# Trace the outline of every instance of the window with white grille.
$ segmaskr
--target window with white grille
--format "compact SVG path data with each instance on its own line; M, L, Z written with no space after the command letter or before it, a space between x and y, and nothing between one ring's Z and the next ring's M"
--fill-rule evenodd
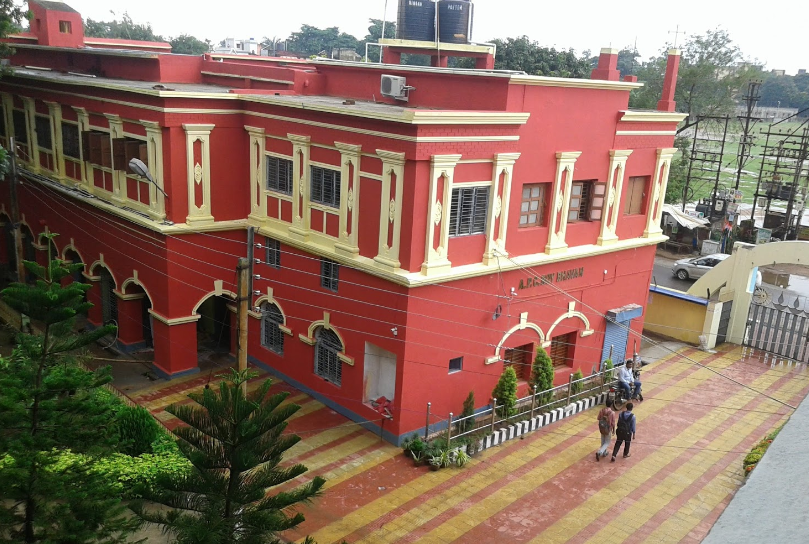
M338 386L341 385L342 364L338 357L338 353L342 352L344 348L338 336L332 331L320 327L315 334L316 343L315 346L315 374L332 383Z
M277 269L280 269L281 252L280 245L280 241L267 237L265 239L265 264Z
M339 273L339 264L328 259L321 258L321 286L335 292L338 290Z
M450 215L449 236L459 236L485 233L488 208L489 194L489 187L470 187L466 188L453 188Z
M262 346L280 355L283 355L284 343L284 334L280 327L284 323L283 315L277 305L268 303L264 303L261 307L261 317L262 329L261 342Z

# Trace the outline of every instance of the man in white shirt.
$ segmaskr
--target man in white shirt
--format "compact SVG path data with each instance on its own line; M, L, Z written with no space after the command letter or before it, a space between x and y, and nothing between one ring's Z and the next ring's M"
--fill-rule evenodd
M624 366L620 367L618 371L619 387L627 393L627 397L631 397L633 399L637 399L641 389L641 381L635 380L632 369L633 368L631 360L625 363ZM633 389L633 384L634 386L634 392Z

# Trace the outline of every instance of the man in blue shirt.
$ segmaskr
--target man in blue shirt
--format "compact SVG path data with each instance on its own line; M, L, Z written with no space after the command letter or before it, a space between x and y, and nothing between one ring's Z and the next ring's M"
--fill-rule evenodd
M630 402L626 404L626 411L620 413L617 419L616 434L616 442L613 451L611 462L614 462L623 442L624 444L624 452L623 457L626 458L630 457L630 448L631 440L635 438L636 423L636 419L632 411L634 405Z

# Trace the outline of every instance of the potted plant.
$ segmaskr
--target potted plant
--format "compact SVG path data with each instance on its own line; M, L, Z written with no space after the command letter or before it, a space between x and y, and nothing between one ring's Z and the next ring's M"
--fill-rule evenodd
M423 451L411 451L410 453L413 460L414 466L418 466L417 467L422 465L424 460L424 455Z
M440 463L440 468L447 468L453 464L454 458L454 452L450 452L449 450L443 449L439 452L438 456Z
M442 461L440 456L434 456L429 458L430 470L435 471L439 471L442 466Z
M460 448L455 454L455 464L459 467L464 467L470 460L470 456L467 452Z

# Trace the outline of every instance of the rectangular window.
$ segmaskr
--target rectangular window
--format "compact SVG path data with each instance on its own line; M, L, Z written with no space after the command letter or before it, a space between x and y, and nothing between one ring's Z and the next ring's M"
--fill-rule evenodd
M267 163L267 189L269 190L291 195L292 191L293 163L291 160L268 156L266 157Z
M109 133L96 130L82 132L82 143L84 160L99 166L108 168L112 168L112 146Z
M531 184L523 186L520 216L519 227L524 227L543 226L545 222L545 184Z
M59 29L60 33L72 34L72 22L70 21L66 21L60 20L59 23Z
M463 357L457 357L449 360L449 373L457 372L462 370Z
M624 214L629 215L642 214L647 180L648 178L644 176L638 176L636 177L630 177L627 184L626 198L625 203Z
M600 221L603 211L606 188L605 183L590 181L583 182L574 182L571 187L570 204L568 214L568 222L583 221Z
M489 187L453 188L452 197L450 213L449 236L456 236L480 234L485 232L489 197Z
M40 149L52 150L51 125L49 117L39 115L35 115L35 126L37 137L37 144Z
M340 208L340 196L341 172L336 170L327 169L315 166L311 166L311 192L310 201L335 208Z
M338 291L339 269L339 264L328 259L321 258L321 286L332 291L336 292Z
M265 239L266 248L265 253L265 263L274 268L279 269L281 256L280 245L280 241L267 237Z
M570 349L575 341L576 333L570 333L552 338L550 348L548 352L554 367L568 366L572 366L572 361L570 357L571 349Z
M503 356L504 368L511 366L514 370L519 380L529 380L532 366L533 344L526 344L513 349L506 349Z
M114 138L112 142L113 166L115 170L130 172L128 165L132 159L139 159L148 167L148 150L146 142L135 138Z
M26 115L24 111L15 109L12 113L14 134L17 144L28 144L28 132L27 128Z
M65 122L63 121L61 126L62 138L63 154L67 157L79 160L81 159L80 152L80 140L78 126L74 124Z

